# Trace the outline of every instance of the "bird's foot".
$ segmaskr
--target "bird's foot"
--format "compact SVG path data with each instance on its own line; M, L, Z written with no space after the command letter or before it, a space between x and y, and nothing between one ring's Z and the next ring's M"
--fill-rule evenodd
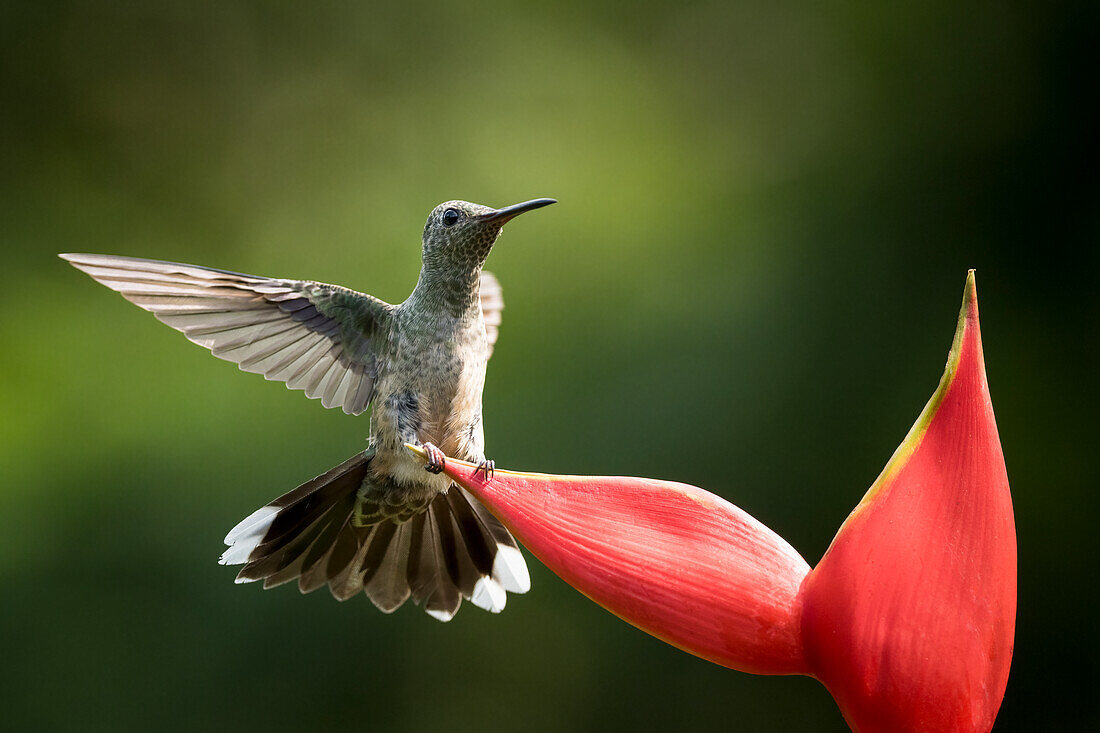
M495 471L495 461L487 459L480 462L475 470L475 477L478 471L483 472L486 482L492 481Z
M438 474L444 471L446 458L444 453L432 443L428 442L421 445L427 454L428 461L425 468L429 473Z

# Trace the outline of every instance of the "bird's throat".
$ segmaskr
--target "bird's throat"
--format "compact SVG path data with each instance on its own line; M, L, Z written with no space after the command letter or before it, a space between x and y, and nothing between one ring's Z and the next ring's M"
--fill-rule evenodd
M446 314L456 319L477 313L479 309L481 267L474 269L447 267L432 263L425 262L416 286L405 304L427 314L431 313Z

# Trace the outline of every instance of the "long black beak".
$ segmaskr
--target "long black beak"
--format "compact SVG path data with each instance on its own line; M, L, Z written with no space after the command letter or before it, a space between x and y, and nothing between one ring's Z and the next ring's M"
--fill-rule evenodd
M478 216L477 220L483 222L498 222L502 225L520 214L552 204L557 203L556 199L546 198L539 198L500 209Z

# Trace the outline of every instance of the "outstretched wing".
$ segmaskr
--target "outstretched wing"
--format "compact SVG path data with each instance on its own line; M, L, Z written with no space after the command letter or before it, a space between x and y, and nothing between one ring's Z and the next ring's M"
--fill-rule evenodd
M482 270L480 284L480 299L486 331L488 346L488 356L491 356L498 335L502 312L504 305L501 285L495 276L489 272Z
M381 329L386 326L393 306L375 298L345 288L309 281L281 280L183 264L117 256L85 254L61 254L62 258L177 330L218 357L238 364L243 371L263 374L266 379L284 381L290 389L303 389L309 398L320 398L325 407L341 406L345 413L358 415L368 408L377 371L375 352Z

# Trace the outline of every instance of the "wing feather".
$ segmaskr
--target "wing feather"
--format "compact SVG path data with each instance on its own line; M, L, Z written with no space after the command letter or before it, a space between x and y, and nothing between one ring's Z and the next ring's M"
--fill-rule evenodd
M185 264L107 255L63 254L64 259L205 348L219 358L237 363L242 370L262 374L269 380L284 381L290 389L303 389L309 398L321 398L324 407L340 407L349 414L361 414L369 405L377 372L376 352L381 330L387 326L394 307L370 296L344 288L311 281L280 280Z
M483 317L485 324L488 350L490 357L498 337L504 303L501 284L492 273L482 270L480 284L480 299Z

